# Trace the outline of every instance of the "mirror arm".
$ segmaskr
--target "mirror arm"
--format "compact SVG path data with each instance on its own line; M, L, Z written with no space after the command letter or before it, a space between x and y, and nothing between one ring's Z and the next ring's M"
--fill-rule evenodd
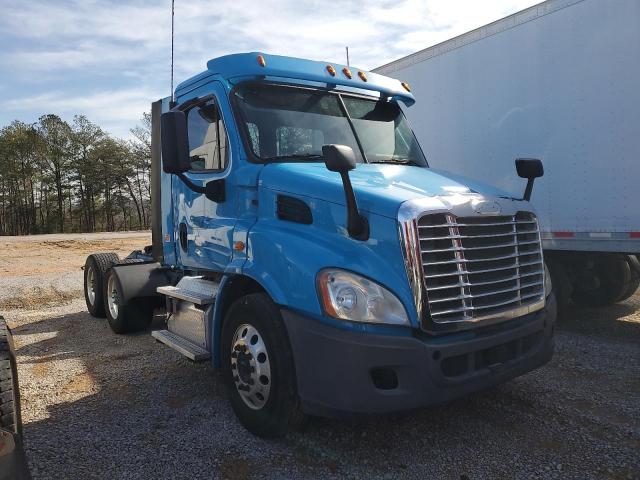
M225 181L224 179L213 180L209 182L204 186L200 186L192 182L187 176L182 173L176 174L185 185L197 193L203 194L210 200L219 203L224 202L226 198Z
M202 194L206 193L206 189L204 186L200 186L194 183L187 177L182 173L178 173L177 175L181 180L184 183L192 190L198 193Z
M534 182L535 178L528 178L524 193L523 200L529 201L531 197Z
M350 236L358 240L366 241L369 237L369 225L367 219L360 214L357 205L355 196L348 172L345 171L340 173L345 193L347 212L347 229Z

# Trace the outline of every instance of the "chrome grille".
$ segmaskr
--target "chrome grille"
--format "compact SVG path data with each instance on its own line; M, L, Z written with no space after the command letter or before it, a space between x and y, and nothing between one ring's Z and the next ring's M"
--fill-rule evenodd
M527 212L519 212L512 216L459 217L445 213L424 215L418 220L419 241L428 303L432 321L438 323L476 321L539 302L544 299L544 277L543 260L537 220L534 214Z

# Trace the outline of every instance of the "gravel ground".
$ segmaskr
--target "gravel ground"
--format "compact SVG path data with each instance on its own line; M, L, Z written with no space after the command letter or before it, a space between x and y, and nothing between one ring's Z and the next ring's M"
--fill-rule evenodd
M194 364L152 339L148 333L121 337L111 333L105 321L90 317L80 296L81 278L76 269L82 264L66 263L68 274L47 276L19 272L28 288L45 288L63 275L64 304L43 308L34 301L18 309L1 308L14 330L19 364L26 449L34 479L136 478L229 478L426 478L459 479L530 478L577 478L640 479L640 294L614 307L591 310L573 309L558 330L555 357L547 366L501 386L438 407L392 416L379 416L356 421L313 419L305 430L278 441L265 441L252 436L238 424L225 397L221 380L209 364ZM129 237L129 250L142 246L139 236ZM9 283L4 275L0 281L0 293Z

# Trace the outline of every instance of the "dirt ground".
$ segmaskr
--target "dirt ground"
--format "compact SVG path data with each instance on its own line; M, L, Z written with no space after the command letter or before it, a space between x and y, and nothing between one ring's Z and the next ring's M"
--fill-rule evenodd
M0 238L0 312L7 318L15 336L22 396L25 445L34 479L137 478L229 478L413 478L420 479L571 478L640 479L640 294L612 307L597 309L572 309L557 329L555 358L546 366L499 387L440 406L399 415L350 420L313 419L305 431L293 433L283 440L265 441L248 434L237 422L226 399L221 380L208 363L194 364L152 339L148 332L125 337L112 334L105 320L89 317L82 296L82 266L88 252L117 251L123 255L150 243L148 232L119 234Z

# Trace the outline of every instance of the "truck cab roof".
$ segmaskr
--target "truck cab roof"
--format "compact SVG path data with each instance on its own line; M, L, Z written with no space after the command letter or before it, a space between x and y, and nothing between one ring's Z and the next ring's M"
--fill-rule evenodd
M233 54L212 59L207 62L207 70L179 84L176 89L176 96L180 97L197 85L204 79L215 75L221 77L229 83L234 84L244 80L257 79L267 79L279 81L300 81L372 91L402 101L407 107L416 102L407 84L382 75L342 65L284 56L272 55L256 52L247 53Z

